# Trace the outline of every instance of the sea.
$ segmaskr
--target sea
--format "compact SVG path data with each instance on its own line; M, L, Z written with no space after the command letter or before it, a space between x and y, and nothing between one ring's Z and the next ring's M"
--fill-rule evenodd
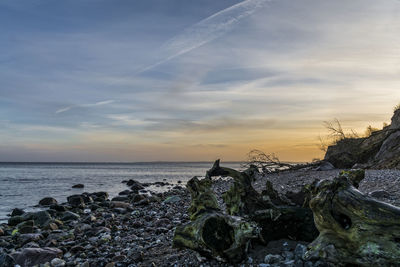
M26 211L32 211L41 209L37 205L40 200L45 197L53 197L60 203L66 202L67 196L89 192L105 191L109 193L110 198L115 197L120 192L129 188L121 181L132 179L142 182L167 182L174 185L180 181L183 185L190 179L195 176L204 177L206 171L212 167L212 162L144 162L139 163L0 163L0 223L4 223L9 219L8 214L15 208L20 208ZM222 166L238 169L242 169L242 162L222 162ZM84 184L84 189L73 189L72 186L76 184ZM152 189L156 190L166 190L168 187Z

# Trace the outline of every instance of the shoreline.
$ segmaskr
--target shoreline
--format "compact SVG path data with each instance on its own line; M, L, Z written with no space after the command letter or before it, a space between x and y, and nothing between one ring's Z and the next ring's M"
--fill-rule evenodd
M143 191L151 185L130 180L126 181L129 186L116 197L110 200L105 192L86 193L70 196L67 203L53 204L43 211L13 216L10 225L0 223L0 256L10 254L20 263L34 252L48 258L50 263L54 258L59 258L52 266L107 266L197 266L232 266L212 259L204 259L197 253L190 250L179 250L172 248L171 243L175 227L189 221L187 210L190 204L190 195L186 188L179 185L163 192L147 194ZM290 240L279 240L265 246L255 243L249 252L248 257L243 263L247 266L267 266L275 261L280 264L298 260L307 243ZM267 180L271 182L280 194L284 195L290 191L294 191L315 178L333 178L339 170L325 171L297 170L259 176L253 186L258 191L263 189ZM382 194L379 199L392 204L400 204L399 184L400 180L400 170L367 170L365 179L360 185L360 190L368 194L378 188L382 191L386 191L388 195ZM231 179L216 179L213 187L218 196L229 188ZM159 183L160 187L167 186Z

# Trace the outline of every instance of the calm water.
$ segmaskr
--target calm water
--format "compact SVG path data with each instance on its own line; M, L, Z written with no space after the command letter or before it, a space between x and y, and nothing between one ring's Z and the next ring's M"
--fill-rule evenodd
M35 205L44 197L49 196L56 198L59 203L66 202L66 197L70 195L85 192L105 191L109 193L111 198L128 187L120 181L131 179L137 180L141 182L154 182L166 180L171 183L176 184L178 180L185 182L194 176L204 176L206 171L212 166L212 163L206 163L202 162L198 163L166 163L161 163L49 163L0 163L0 221L7 220L7 215L14 207L22 208L27 211L33 210ZM222 163L223 166L240 169L240 163ZM85 185L85 189L71 189L72 185L80 183Z

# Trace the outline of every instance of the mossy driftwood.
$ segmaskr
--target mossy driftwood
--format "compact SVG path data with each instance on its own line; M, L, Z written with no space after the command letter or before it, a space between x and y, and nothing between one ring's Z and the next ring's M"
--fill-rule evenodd
M233 262L238 262L243 259L248 250L249 240L258 236L259 228L253 223L240 218L227 215L223 213L219 206L215 195L212 189L212 172L215 166L209 171L204 179L200 180L196 177L192 178L186 185L191 194L192 198L192 202L188 211L190 216L191 221L187 224L177 227L174 235L173 244L176 247L190 248L199 252L205 256L210 256L227 260Z
M312 197L309 204L314 214L315 223L320 233L317 239L310 244L304 259L322 258L336 266L346 266L350 264L365 266L398 266L400 261L400 209L391 205L373 199L363 194L356 188L364 175L363 171L355 172L342 172L339 177L331 181L325 180L308 186L312 193Z
M281 198L268 182L266 188L261 195L251 185L257 173L257 168L252 167L242 172L218 166L220 161L216 161L213 167L206 173L206 177L200 180L195 177L188 182L187 186L192 196L192 202L189 211L191 222L177 227L172 244L176 247L193 249L203 255L223 259L230 262L239 262L244 259L248 249L250 241L255 239L265 243L274 240L286 238L311 242L304 257L305 260L313 260L322 259L334 266L397 266L400 261L400 209L369 197L361 193L357 188L365 173L361 170L343 172L333 180L316 181L304 187L305 197L303 206L284 206L286 200ZM222 210L212 189L212 176L229 176L234 179L233 186L222 196L227 210Z
M258 169L252 166L243 172L218 166L220 161L216 161L213 167L206 173L206 177L200 181L196 176L190 180L187 185L192 197L192 201L189 211L191 222L176 228L173 243L174 247L184 247L196 250L203 255L218 257L231 262L240 262L246 254L251 239L257 239L266 243L271 240L286 238L301 240L312 241L318 234L313 222L312 213L308 208L284 206L276 206L266 194L261 195L251 186ZM212 176L231 176L234 180L233 186L226 192L222 196L226 206L225 212L219 207L216 197L212 189Z

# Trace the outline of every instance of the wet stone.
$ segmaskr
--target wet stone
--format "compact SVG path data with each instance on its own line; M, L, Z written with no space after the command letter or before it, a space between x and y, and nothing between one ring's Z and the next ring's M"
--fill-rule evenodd
M46 206L54 205L58 204L57 200L51 197L46 197L44 198L39 201L39 205Z

